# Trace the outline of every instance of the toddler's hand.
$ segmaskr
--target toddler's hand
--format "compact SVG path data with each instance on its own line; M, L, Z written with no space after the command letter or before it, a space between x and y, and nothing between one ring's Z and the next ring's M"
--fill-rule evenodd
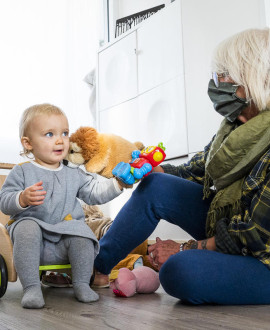
M46 191L43 190L42 183L43 183L41 180L40 182L36 183L33 185L28 187L23 191L21 193L19 198L19 202L21 206L22 207L26 207L30 205L40 205L44 203L44 199L46 194Z
M119 162L116 166L112 171L112 173L114 176L125 184L128 185L132 185L135 183L135 179L131 172L131 167L129 163Z

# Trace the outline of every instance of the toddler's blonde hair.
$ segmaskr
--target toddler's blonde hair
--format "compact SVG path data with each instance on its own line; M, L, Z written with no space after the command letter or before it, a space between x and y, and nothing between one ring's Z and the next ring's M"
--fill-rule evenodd
M19 129L19 134L20 140L24 137L28 137L28 131L30 124L34 118L40 115L62 115L66 117L65 113L59 108L53 105L44 103L46 104L40 104L34 105L28 108L24 111L20 120ZM23 146L23 150L20 154L20 155L28 157L31 152L32 151L25 149Z

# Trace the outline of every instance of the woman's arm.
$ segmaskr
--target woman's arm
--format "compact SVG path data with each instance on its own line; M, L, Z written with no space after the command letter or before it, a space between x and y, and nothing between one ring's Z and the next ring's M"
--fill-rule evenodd
M161 172L177 176L197 183L202 184L204 183L205 173L205 164L213 138L211 142L205 147L203 151L197 153L186 163L176 166L169 164L163 164L154 168L152 172Z
M214 235L213 237L198 241L194 240L191 240L186 243L183 243L182 248L183 246L183 251L185 251L191 249L195 249L210 250L214 251L216 250L215 237Z
M153 172L155 172L164 173L164 169L159 165L160 166L157 166L153 168Z

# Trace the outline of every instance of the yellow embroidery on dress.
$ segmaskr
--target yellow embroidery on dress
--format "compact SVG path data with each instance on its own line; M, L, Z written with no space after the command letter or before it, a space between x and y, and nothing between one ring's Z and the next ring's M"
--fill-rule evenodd
M19 163L18 165L20 166L27 163L30 163L30 161L26 161L26 162Z
M63 219L68 221L71 220L72 220L72 216L73 215L69 214Z

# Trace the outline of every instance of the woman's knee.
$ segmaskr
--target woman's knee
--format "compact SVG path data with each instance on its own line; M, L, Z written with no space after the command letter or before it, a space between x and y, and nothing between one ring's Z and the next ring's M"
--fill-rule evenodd
M165 291L170 295L179 299L184 302L195 304L201 303L197 298L199 294L200 281L198 275L196 271L196 260L197 256L193 253L188 253L191 251L185 251L187 252L177 254L170 257L167 261L162 267L159 274L161 284Z
M164 178L162 173L151 173L151 174L144 178L143 179L138 186L137 189L135 189L133 193L133 197L144 196L146 196L147 198L151 198L149 197L153 196L153 192L155 192L159 191L161 186L161 182Z

